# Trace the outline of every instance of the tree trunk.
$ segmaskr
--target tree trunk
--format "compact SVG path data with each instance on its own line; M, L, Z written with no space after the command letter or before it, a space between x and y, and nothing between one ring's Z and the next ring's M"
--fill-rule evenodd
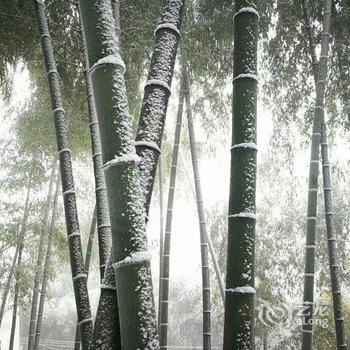
M91 262L92 249L95 236L97 221L97 208L96 203L94 209L94 210L91 222L90 229L89 237L86 251L84 267L85 267L85 273L88 277L89 274ZM76 327L75 339L74 348L76 350L80 349L81 341L80 329L78 325Z
M257 152L256 139L257 91L257 55L258 29L259 16L256 10L258 1L236 0L235 5L236 13L234 17L234 65L233 94L233 116L231 158L231 171L229 204L227 266L225 306L224 339L224 349L254 349L254 343L254 271L256 208L256 156Z
M135 144L137 153L141 159L140 165L141 181L144 196L146 216L148 214L154 183L155 175L159 157L168 103L171 92L171 86L180 34L180 28L184 10L184 0L167 0L165 6L162 11L155 33L156 40L148 74L140 116Z
M28 350L32 350L34 345L36 321L37 315L37 311L39 292L40 281L41 277L44 257L44 246L47 234L48 228L48 220L50 208L52 197L53 186L55 174L55 167L53 164L49 181L49 184L47 198L45 204L43 221L42 225L42 229L39 240L38 253L35 270L33 291L31 307L29 326Z
M191 102L190 99L190 86L187 68L184 64L182 68L184 71L185 86L184 86L189 135L190 147L192 162L196 197L199 223L200 233L201 258L202 272L202 292L203 314L203 350L211 349L211 312L210 289L210 276L208 250L208 235L204 208L203 203L203 198L200 180L198 162L199 162L195 143L195 133L193 123Z
M319 163L320 144L321 138L321 127L324 122L325 85L327 77L327 67L330 37L331 7L331 0L325 0L324 4L323 35L322 34L320 61L318 67L316 82L316 99L313 122L313 132L312 136L309 175L308 205L307 214L306 246L305 259L304 290L303 301L305 308L305 314L303 318L302 329L302 350L308 350L312 349L312 343L313 327L312 323L313 317L314 291L315 255L315 243L317 215L317 199L318 185Z
M183 77L180 83L179 99L177 115L175 133L172 157L172 162L170 176L168 197L165 229L163 258L161 272L160 285L161 293L159 322L160 342L160 349L166 349L168 344L167 341L169 317L168 318L169 306L169 282L170 260L171 233L172 225L172 219L174 200L175 189L177 168L178 164L179 150L183 111L184 95L184 88Z
M160 228L159 251L159 282L158 305L158 331L160 334L160 325L161 303L162 287L161 283L162 271L163 262L164 240L164 220L163 211L164 213L163 204L163 180L162 167L161 163L162 159L160 156L159 161L158 167L159 189L159 199L160 221Z
M13 308L12 321L10 337L9 346L9 350L13 350L14 345L14 341L16 329L16 325L18 308L19 288L20 278L20 271L22 259L22 255L24 246L24 235L19 247L17 263L16 268L17 269L16 274L16 279L14 289L14 297Z
M5 310L7 298L10 290L11 284L12 279L17 261L24 234L26 230L27 220L29 215L30 201L30 196L32 181L31 182L32 176L31 174L28 184L26 197L21 225L21 227L18 238L18 243L16 248L15 255L13 259L5 285L2 297L0 312L0 328L2 322Z
M53 201L52 206L52 211L50 225L48 233L48 237L44 263L43 274L39 303L38 312L36 323L35 337L34 341L33 350L39 350L39 346L42 327L42 323L46 294L49 277L49 273L51 262L51 256L53 236L55 225L58 215L58 199L60 184L60 175L58 172L56 180L55 192Z
M347 349L346 344L344 328L343 308L342 307L341 288L339 278L339 264L337 255L336 240L334 230L334 218L333 211L331 187L330 164L328 154L327 129L325 120L323 115L323 121L321 127L321 152L323 175L324 196L327 234L328 248L328 253L330 269L333 303L335 325L338 349ZM319 65L317 64L315 48L315 42L313 33L311 29L309 8L307 0L302 1L305 22L308 30L309 43L311 59L313 67L316 67L314 70L314 77L317 90L317 67L322 68L320 64L327 65L328 55L328 50L323 58L326 62L321 62L321 59ZM327 10L331 5L329 3L325 10L325 16L327 11ZM331 17L328 21L331 22Z
M137 349L158 348L158 342L150 265L150 259L145 232L145 216L141 199L142 194L138 164L140 160L136 154L132 134L131 121L128 109L124 77L124 64L119 54L119 49L110 0L79 0L80 8L89 59L90 72L100 129L104 167L107 188L112 234L112 255L117 283L117 291L122 349ZM105 344L106 347L112 347L117 344Z
M63 108L61 95L60 82L55 62L51 38L49 33L45 9L45 4L43 0L34 0L36 13L38 30L40 35L43 53L50 92L53 114L55 125L57 142L60 164L62 188L65 212L71 267L78 321L81 330L82 338L82 345L84 350L89 348L92 336L92 322L89 298L86 279L87 277L84 271L84 266L78 216L76 204L75 190L72 167L71 153L69 149L67 133L67 125L65 117L65 112Z

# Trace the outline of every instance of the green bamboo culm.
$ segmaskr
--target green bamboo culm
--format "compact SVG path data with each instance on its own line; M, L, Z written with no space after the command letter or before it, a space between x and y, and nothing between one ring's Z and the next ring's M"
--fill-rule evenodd
M40 280L42 272L44 257L44 246L47 235L49 214L52 198L52 193L54 185L55 167L54 163L52 167L50 176L48 189L48 193L44 208L44 214L41 233L39 239L38 252L35 271L33 291L30 316L29 327L28 346L28 350L33 349L34 344L37 313L38 302L40 291L39 289L40 285Z
M181 79L180 86L177 115L176 121L174 141L172 153L171 169L170 174L166 216L164 238L164 245L162 259L162 266L160 270L160 295L159 318L160 348L162 350L166 350L168 345L169 304L170 263L171 244L172 224L175 192L178 163L180 141L184 102L184 87L183 76Z
M95 205L91 221L90 228L89 236L87 244L85 256L84 263L85 274L88 276L90 271L91 259L93 245L95 240L95 236L97 224L97 206L95 203ZM81 339L79 326L77 324L76 328L74 345L74 349L76 350L80 349ZM101 268L100 271L101 273Z
M31 173L29 177L25 202L24 206L22 219L20 225L20 229L18 237L18 241L14 257L11 264L9 271L8 276L4 285L1 302L0 313L0 329L4 315L7 300L11 287L11 285L17 262L19 253L20 247L24 238L24 235L26 231L27 223L30 207L30 198L33 174Z
M116 287L117 292L122 349L156 349L159 345L153 296L153 291L150 266L150 255L148 249L145 231L145 213L143 207L139 168L140 159L136 154L127 100L124 76L125 65L120 56L120 52L110 0L80 0L79 3L87 48L91 78L99 125L102 148L103 167L105 174L110 215L112 238L112 255L117 283ZM116 348L114 344L110 344L111 348Z
M54 230L55 226L58 216L58 200L60 185L60 174L58 170L56 178L55 192L52 205L52 210L50 224L48 232L48 238L46 248L44 264L43 271L43 275L41 283L40 295L38 308L38 312L36 322L35 337L33 347L34 350L39 350L39 347L41 335L43 320L44 309L46 297L46 293L48 284L51 264L51 255L53 239Z
M12 319L10 335L9 348L9 350L13 350L15 341L16 325L18 309L19 297L19 289L21 273L20 271L21 269L22 257L24 246L24 239L22 239L20 243L19 250L16 267L15 278L14 293L13 302Z
M234 65L233 88L233 116L231 158L231 170L228 227L228 244L226 284L224 333L224 349L231 350L250 349L254 348L254 274L255 228L256 224L256 162L257 152L256 137L257 97L257 52L259 15L257 11L258 1L237 0L235 4L236 13L234 17Z
M332 201L331 181L330 168L330 163L328 153L327 128L325 119L323 115L323 119L321 127L321 150L322 166L324 193L326 223L329 261L331 281L335 325L337 344L337 349L342 350L347 348L345 337L344 324L341 289L339 277L339 265L337 253L336 240L334 229L334 217ZM311 25L309 5L308 0L303 0L302 5L304 17L304 20L309 40L310 53L316 88L317 90L318 72L317 74L318 68L322 69L327 62L328 51L323 51L327 54L322 56L321 55L319 64L317 61L314 36ZM328 16L327 9L331 5L325 6L324 17L324 21L326 21ZM331 17L328 21L331 22ZM309 249L314 249L311 246Z
M67 125L62 102L60 83L59 77L56 66L51 38L49 32L45 10L45 2L42 0L34 0L35 11L37 20L37 26L41 41L43 55L49 87L58 149L60 165L63 198L64 204L71 269L74 288L75 300L77 309L78 323L80 326L83 350L89 349L92 337L92 322L89 298L87 286L87 276L84 272L84 266L78 217L75 194L75 189L72 168L71 152L69 148L67 130Z
M167 0L162 10L155 32L155 47L151 59L150 66L146 83L135 143L137 153L141 158L140 166L141 182L144 195L144 204L147 216L148 215L160 151L168 103L171 93L171 85L173 77L178 45L180 40L180 31L184 10L185 0Z
M303 302L305 312L303 316L302 329L302 350L308 350L312 349L313 322L314 290L315 256L317 216L317 199L318 187L319 165L321 134L321 128L324 121L324 112L325 90L327 75L327 66L329 49L331 16L331 0L324 0L323 32L321 42L321 47L320 60L317 66L316 89L316 98L313 122L309 174L308 197L307 216L306 243L304 278L304 289Z
M186 108L188 124L190 147L192 162L196 197L200 234L201 265L202 273L202 304L203 326L202 328L203 350L211 350L211 296L210 281L209 258L208 235L206 223L204 206L199 171L199 163L196 146L195 132L193 122L192 109L190 95L190 82L186 63L183 62L184 87L185 93Z
M323 122L321 129L321 151L322 159L323 177L324 191L325 209L327 232L328 254L330 271L333 302L333 307L335 326L337 346L337 350L346 350L347 348L344 325L344 319L342 303L341 286L339 275L339 262L338 258L334 224L334 217L332 199L331 185L330 166L328 152L328 145L326 124Z

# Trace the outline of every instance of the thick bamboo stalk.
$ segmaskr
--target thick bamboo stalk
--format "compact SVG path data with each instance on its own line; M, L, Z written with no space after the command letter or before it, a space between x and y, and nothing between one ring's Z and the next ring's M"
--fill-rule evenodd
M171 242L172 224L174 201L176 178L178 163L180 139L181 134L184 98L184 88L183 79L181 79L180 86L178 106L176 122L174 142L173 147L171 168L169 184L166 218L164 238L164 244L163 257L160 280L161 286L160 315L159 315L160 349L166 349L168 344L167 342L169 318L168 314L169 312L169 290L170 252Z
M32 174L30 177L28 184L25 202L21 224L21 228L18 237L18 241L15 253L9 272L8 276L6 280L4 290L2 296L1 306L0 311L0 328L2 322L5 311L6 304L11 285L12 280L15 268L17 262L20 249L26 229L29 214L30 202L31 185Z
M41 233L39 239L38 253L35 268L34 282L32 299L29 326L28 346L28 350L32 350L34 345L35 333L37 314L38 300L40 291L39 290L41 276L42 272L44 256L44 246L47 234L48 228L48 221L53 188L54 183L55 171L55 167L53 164L51 171L49 182L47 198L44 207L44 213Z
M54 230L58 215L58 200L60 184L60 176L59 171L56 179L55 192L52 205L52 210L47 242L43 272L40 294L37 319L36 322L35 336L33 348L35 350L39 350L39 346L41 334L44 309L47 287L49 279L49 272L51 264L51 256L53 236Z
M122 349L137 349L158 348L158 342L150 265L150 259L145 232L145 217L143 207L139 168L138 164L140 160L136 154L127 102L124 75L124 64L119 54L118 40L116 36L114 19L110 0L80 0L79 2L87 47L91 77L100 131L103 157L112 232L112 255L117 283L117 291ZM107 348L116 344L106 344Z
M89 71L89 62L86 42L82 20L80 20L83 37L85 76L85 83L87 95L90 125L90 129L92 148L95 179L95 185L98 225L99 250L100 262L101 290L95 322L91 347L93 349L98 349L101 344L114 344L116 348L120 347L120 338L119 321L117 299L115 278L113 265L113 259L109 259L111 252L111 231L106 184L104 174L102 167L102 154L100 136L96 108ZM118 43L120 40L120 2L113 0L112 2ZM75 350L80 348L79 334L76 334Z
M141 159L140 165L141 181L144 195L146 215L148 215L151 198L153 190L155 175L159 157L165 122L167 107L171 92L171 87L178 45L180 38L180 30L185 1L183 0L167 0L159 19L158 24L155 30L155 44L145 87L144 94L136 138L135 144L137 153Z
M198 163L199 163L196 146L195 132L193 122L191 101L190 98L190 84L188 74L187 67L183 65L185 85L184 85L187 116L188 124L190 147L192 162L194 180L198 215L200 232L201 263L202 271L202 296L203 328L203 350L211 349L211 300L209 259L208 236L204 207L203 202L203 198L200 180L199 169Z
M314 291L315 255L317 214L317 200L318 186L319 164L321 133L321 127L324 121L324 112L325 90L327 75L327 67L330 36L331 12L331 0L325 0L324 5L323 31L321 43L321 51L316 80L316 98L313 122L313 131L311 145L311 152L309 174L308 207L307 212L306 247L305 257L304 284L304 295L303 300L305 308L305 312L302 325L302 350L312 350Z
M53 115L55 125L57 142L60 164L62 188L66 221L68 242L73 283L78 320L80 327L82 338L82 346L84 350L89 348L92 336L92 322L89 298L86 280L87 276L84 272L84 266L78 216L76 204L76 198L72 166L71 152L69 148L67 130L67 125L62 102L60 83L53 52L52 42L49 31L45 11L45 4L43 0L34 0L38 29L41 40L43 54L50 92Z
M256 144L257 90L257 51L259 15L257 11L258 1L236 0L235 5L236 13L234 17L234 62L233 89L231 167L228 227L228 242L225 308L224 337L224 349L233 350L254 349L254 297L255 293L254 270L255 240L256 210L256 166L257 148Z

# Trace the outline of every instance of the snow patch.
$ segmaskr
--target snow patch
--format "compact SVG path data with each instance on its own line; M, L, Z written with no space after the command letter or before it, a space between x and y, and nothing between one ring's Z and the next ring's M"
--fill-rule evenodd
M134 144L135 148L137 146L142 146L154 149L160 153L161 153L161 151L157 144L155 142L151 141L135 141Z
M258 150L257 145L254 143L238 143L240 144L236 144L231 147L231 149L241 148L248 149Z
M258 84L259 81L257 75L252 74L248 73L244 73L246 74L240 74L233 79L233 81L235 81L239 79L245 79L243 78L255 80Z
M155 37L157 32L157 31L161 29L169 29L175 32L177 35L181 36L179 29L173 24L171 23L161 23L163 24L159 24L156 28L154 32Z
M116 55L109 55L105 57L100 59L95 63L94 63L90 69L90 73L96 68L102 65L112 65L121 67L123 70L124 72L125 70L125 64L121 57Z
M139 163L141 160L139 156L135 153L128 153L130 154L125 154L121 156L117 157L117 156L113 159L107 162L103 165L103 169L105 170L110 167L121 163Z
M151 79L146 82L145 86L154 85L158 85L165 88L166 89L170 92L171 92L171 89L169 85L165 82L161 80L157 79Z
M226 289L226 292L237 294L255 294L256 292L254 288L248 285L244 286L237 287L233 289Z
M240 9L234 16L234 18L239 15L245 13L251 13L255 15L259 18L260 18L260 16L257 10L251 7L244 7Z
M256 214L254 213L244 212L239 213L230 215L229 214L229 218L249 218L255 220L256 220Z
M130 265L139 264L143 262L148 261L152 258L152 255L150 251L138 251L140 252L135 252L130 254L130 256L126 257L126 258L118 262L113 265L116 268L118 268L122 266Z

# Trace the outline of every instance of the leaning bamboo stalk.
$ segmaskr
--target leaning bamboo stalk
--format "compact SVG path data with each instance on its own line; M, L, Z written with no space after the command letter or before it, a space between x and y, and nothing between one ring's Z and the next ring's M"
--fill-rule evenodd
M308 350L312 348L313 323L312 325L314 304L314 284L315 262L315 254L317 214L317 202L318 184L321 129L324 119L324 112L325 90L327 75L327 66L329 49L331 16L331 0L325 0L324 5L323 32L321 42L321 49L320 60L318 67L316 81L316 98L313 122L313 131L311 145L311 152L309 174L308 205L307 214L306 247L305 257L304 290L303 302L305 307L305 314L303 318L302 329L302 350Z
M118 41L116 36L115 27L110 0L79 0L80 9L88 53L90 72L99 124L107 191L112 232L112 256L117 283L116 287L117 291L122 349L137 349L158 348L158 342L150 265L150 259L145 232L146 224L142 200L142 194L138 164L140 159L136 154L127 102L124 74L124 63L120 57Z
M90 77L89 75L87 57L85 40L84 39L84 35L82 35L84 42L84 53L85 51L84 60L85 68L84 72L85 80L85 84L88 106L88 111L90 126L90 131L92 150L92 155L94 171L95 189L97 216L97 223L98 241L99 253L100 275L101 281L102 281L111 246L111 231L108 208L107 192L105 180L102 168L102 157L99 131L95 105Z
M158 24L155 30L155 44L145 87L143 100L135 142L136 150L141 159L139 166L141 175L141 182L144 195L146 215L148 215L151 198L153 190L155 175L158 163L168 103L171 92L171 87L178 45L180 38L180 30L182 18L184 10L184 0L167 0L165 5L162 10Z
M160 349L166 349L168 344L169 304L169 299L170 255L171 242L172 224L176 179L178 163L180 140L182 124L184 97L183 79L181 79L180 86L178 106L176 122L174 142L173 146L171 167L169 185L166 218L164 238L164 248L162 256L162 267L160 271L161 274L160 279L160 294L161 292L160 301L159 327L160 339Z
M17 262L16 267L17 270L15 274L14 298L13 305L12 321L11 328L9 346L9 350L13 350L14 346L14 342L16 329L16 325L18 308L19 294L20 272L21 265L22 259L22 255L24 247L24 239L22 239L20 244Z
M40 294L37 319L36 322L35 336L33 348L35 350L39 350L39 346L41 334L44 309L45 301L47 292L47 288L49 279L49 274L51 263L51 255L52 249L53 237L55 226L58 216L58 200L60 185L60 176L58 171L56 179L55 192L53 200L52 207L51 219L48 233L48 237L46 249L42 280Z
M190 145L196 196L200 233L201 262L202 270L202 301L203 323L203 350L211 349L211 311L210 280L208 239L208 235L204 208L202 191L201 187L198 162L199 163L195 142L196 142L193 122L191 101L190 98L190 85L186 63L183 63L184 77L185 85L184 83L186 107Z
M85 83L88 105L94 169L95 181L96 202L97 208L100 265L101 287L100 297L94 325L91 349L98 349L101 344L112 344L116 347L120 347L120 335L118 309L115 276L113 266L113 260L111 254L111 227L110 223L106 183L102 166L103 163L99 128L96 108L89 71L89 62L86 41L80 12L80 7L78 6L84 51ZM112 1L117 37L118 42L120 42L120 6L119 1ZM79 334L76 334L75 350L80 348Z
M333 302L333 307L337 345L338 350L347 350L344 326L344 319L341 292L341 285L339 275L339 263L337 254L337 250L335 234L334 221L331 186L330 166L328 152L328 144L327 139L326 124L323 124L321 130L321 150L322 160L323 176L325 211L327 231L328 252Z
M234 49L232 117L231 169L228 226L227 265L225 305L224 338L224 344L223 349L232 350L254 349L254 315L255 275L254 270L256 211L256 197L257 137L256 127L257 109L257 52L259 15L257 11L258 1L250 1L247 8L248 1L239 0L235 1L234 31Z
M331 280L335 324L338 349L346 349L346 345L344 329L344 324L342 302L339 278L339 264L337 254L336 242L334 230L334 222L331 187L330 165L328 153L327 130L325 119L323 116L323 122L321 126L321 148L322 168L324 192L325 210L327 234L328 252ZM311 29L310 14L309 8L307 0L302 1L305 22L307 27L312 65L312 66L317 68L313 69L315 82L317 82L317 69L318 66L316 56L314 35Z
M91 222L89 236L86 251L84 262L84 267L85 273L87 276L89 275L91 262L92 249L95 238L96 227L97 223L97 208L96 203L94 209L94 210ZM80 349L81 342L81 338L79 326L77 324L76 329L75 336L74 349L76 350Z
M44 246L48 228L48 221L53 188L55 172L55 167L53 164L49 181L48 193L44 208L44 213L41 232L39 240L38 253L35 268L34 282L32 299L29 326L28 346L28 350L32 350L34 344L36 323L38 302L39 295L40 277L42 273L43 264L44 256Z
M71 152L69 148L66 119L62 101L59 76L57 71L51 37L49 32L45 10L45 2L42 0L34 0L37 24L42 46L43 55L50 92L53 115L55 125L56 135L60 165L62 188L66 221L68 243L70 254L70 258L72 277L74 287L75 301L77 309L78 323L79 323L82 337L82 345L84 350L89 348L92 336L92 322L88 290L86 280L87 276L84 272L84 267L78 216L76 202L76 198L72 166Z
M210 234L206 229L207 235L207 240L210 254L217 280L223 304L224 304L225 298L225 287L219 264L211 238ZM193 195L194 200L197 200L196 194L191 181L184 157L183 156L180 151L181 162L182 161L187 179L191 188L191 191Z
M2 296L1 306L0 311L0 328L2 322L5 311L6 304L9 292L11 287L11 283L17 262L20 249L26 229L28 217L29 216L30 200L32 173L31 175L28 184L25 202L21 224L21 228L18 237L18 241L15 253L9 272L8 276L6 280L4 290Z
M160 230L159 235L160 233L159 244L159 281L158 304L158 331L160 331L160 326L159 328L160 323L161 305L161 300L162 290L161 292L162 287L161 283L162 271L163 262L164 240L164 219L163 212L164 214L163 203L163 176L162 167L161 163L162 159L160 156L158 167L159 189L159 199L160 221Z

